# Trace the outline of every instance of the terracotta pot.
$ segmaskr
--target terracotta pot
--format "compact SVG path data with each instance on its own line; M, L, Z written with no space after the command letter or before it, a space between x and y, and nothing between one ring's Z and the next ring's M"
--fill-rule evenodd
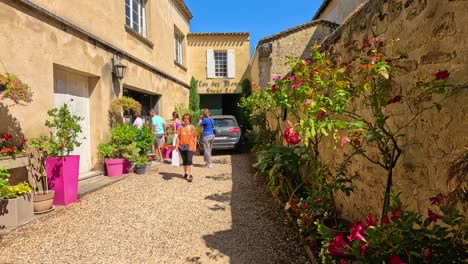
M48 212L54 210L53 203L53 201L55 193L53 190L49 190L48 192L44 193L35 193L33 197L33 202L34 212L37 214Z

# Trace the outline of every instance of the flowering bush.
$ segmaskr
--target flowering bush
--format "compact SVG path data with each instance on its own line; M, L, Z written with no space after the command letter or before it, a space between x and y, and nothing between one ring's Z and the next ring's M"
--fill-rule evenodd
M45 155L51 157L64 156L68 155L73 151L75 147L79 147L81 143L78 138L80 133L82 132L81 126L79 123L83 118L72 113L67 103L65 103L59 108L54 108L48 111L48 114L53 120L46 120L45 124L47 127L52 129L49 136L43 136L31 139L31 145L45 152ZM69 101L72 102L73 98Z
M33 94L29 85L23 82L16 76L7 72L6 74L0 74L0 96L1 100L8 98L15 102L16 104L20 104L21 102L30 103L32 102L32 96Z
M0 156L9 156L7 155L13 156L17 155L19 152L23 152L23 146L27 141L24 137L21 142L21 146L18 147L13 144L12 139L13 141L13 136L12 134L4 133L0 139Z
M440 195L430 198L431 204L436 208L428 209L427 219L423 220L421 215L415 212L407 210L400 201L398 196L393 197L389 215L385 216L381 225L377 225L370 213L366 218L365 225L359 221L353 223L351 233L347 236L341 234L325 244L327 253L324 257L330 257L340 263L430 263L463 263L468 248L464 241L468 226L463 215L453 207L447 205L444 196Z

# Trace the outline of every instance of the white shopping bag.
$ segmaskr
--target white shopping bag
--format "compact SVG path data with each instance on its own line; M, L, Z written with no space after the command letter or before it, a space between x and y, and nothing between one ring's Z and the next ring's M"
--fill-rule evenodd
M179 154L177 150L175 149L173 150L172 151L172 166L174 166L178 167L180 165L179 158Z
M176 140L178 135L176 134L175 133L173 138L172 145L175 146L176 146Z

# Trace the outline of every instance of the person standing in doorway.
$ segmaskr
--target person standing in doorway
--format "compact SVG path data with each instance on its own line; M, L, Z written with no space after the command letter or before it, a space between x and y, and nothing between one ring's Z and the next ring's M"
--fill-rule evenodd
M176 147L181 155L182 156L184 172L184 177L188 182L192 182L193 178L192 174L193 164L192 160L194 152L196 151L196 141L197 135L195 127L191 124L192 118L189 113L185 113L182 118L182 125L178 127L177 134Z
M141 129L143 125L143 121L141 117L141 114L142 113L138 112L134 114L135 119L133 123L133 126L138 127L136 128Z
M212 166L212 160L211 158L212 148L215 136L214 133L214 119L212 118L210 113L208 109L203 109L202 112L199 123L198 123L203 129L203 138L204 154L205 168L211 168Z
M152 123L152 131L155 136L155 146L157 153L160 157L160 161L163 162L164 161L161 148L164 143L165 129L165 123L164 119L160 116L155 114L157 113L153 110L149 111L151 117Z

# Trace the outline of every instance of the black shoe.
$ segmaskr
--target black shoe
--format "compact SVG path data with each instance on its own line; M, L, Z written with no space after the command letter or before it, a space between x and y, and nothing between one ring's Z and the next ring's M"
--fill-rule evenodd
M188 182L192 182L193 178L192 175L189 175L187 178L187 180Z
M183 178L186 179L187 179L188 175L189 174L184 174Z

